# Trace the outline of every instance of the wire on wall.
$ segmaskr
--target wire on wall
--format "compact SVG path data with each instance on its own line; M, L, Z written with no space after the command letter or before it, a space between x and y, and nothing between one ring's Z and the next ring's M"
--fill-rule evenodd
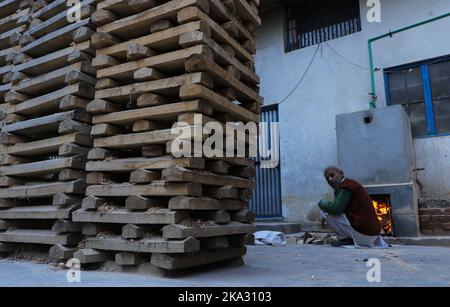
M282 104L284 102L294 93L304 80L310 69L314 61L321 46L321 44L318 44L314 54L309 63L306 70L305 71L297 83L287 96L281 100L278 104Z

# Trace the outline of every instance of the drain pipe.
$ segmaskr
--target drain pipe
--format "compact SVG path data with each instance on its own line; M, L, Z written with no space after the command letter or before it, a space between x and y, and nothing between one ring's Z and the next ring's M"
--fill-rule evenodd
M376 104L377 100L375 85L375 76L373 56L372 45L373 42L383 39L387 37L391 37L395 34L402 32L433 22L450 16L450 12L443 15L438 16L412 25L404 27L394 31L389 31L388 33L372 38L368 39L369 57L370 64L371 82L371 87L372 87L370 95L371 95L370 110L376 108Z

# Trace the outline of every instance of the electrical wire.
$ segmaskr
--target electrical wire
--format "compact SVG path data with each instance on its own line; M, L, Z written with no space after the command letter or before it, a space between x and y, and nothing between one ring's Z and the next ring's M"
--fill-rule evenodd
M316 57L319 50L323 43L318 44L314 54L311 59L305 71L299 80L294 87L285 98L284 98L277 104L281 104L287 100L298 88L304 80L310 69ZM350 64L366 71L370 71L370 69L354 62L344 56L335 50L328 42L324 42L325 45L338 56ZM433 61L426 64L430 65L442 62L448 59L449 55L438 57ZM411 70L411 69L400 70L396 70L386 71L388 73L404 73ZM383 71L381 70L374 70L377 71Z
M347 62L354 66L367 71L370 71L370 69L361 65L358 64L352 61L344 56L338 52L327 42L325 42L325 45L329 48L338 56Z
M284 102L294 93L304 80L310 69L314 61L321 46L321 44L318 44L314 54L311 59L307 67L307 68L297 83L287 96L281 100L278 104L282 104Z

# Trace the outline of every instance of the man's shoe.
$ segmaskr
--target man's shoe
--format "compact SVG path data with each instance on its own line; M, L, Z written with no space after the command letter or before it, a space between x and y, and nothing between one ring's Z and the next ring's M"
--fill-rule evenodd
M351 245L354 245L354 243L353 239L349 238L345 238L347 239L338 240L334 240L330 242L330 245L334 247L339 247Z

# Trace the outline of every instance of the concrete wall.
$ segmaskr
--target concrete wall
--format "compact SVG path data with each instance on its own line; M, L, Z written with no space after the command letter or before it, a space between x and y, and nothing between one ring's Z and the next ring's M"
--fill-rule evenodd
M421 197L426 198L443 198L450 199L450 181L449 177L450 171L450 136L444 136L446 137L427 138L414 140L414 143L416 155L417 179L422 184L421 193Z
M369 71L350 64L332 51L329 47L323 44L307 76L301 85L290 98L280 105L281 163L283 214L288 221L318 221L319 216L316 204L318 199L331 192L322 177L322 169L328 165L337 163L337 150L335 124L335 115L368 109L369 98L368 94L371 90ZM266 104L278 103L282 99L292 90L305 70L317 47L315 46L287 53L284 52L284 9L280 7L273 7L261 13L263 24L258 33L256 61L257 72L261 77L261 92ZM365 67L369 68L369 58L367 48L368 39L398 28L449 12L449 0L382 0L381 23L368 23L366 17L367 11L366 0L361 0L362 32L337 39L328 42L334 49L352 61ZM450 38L448 31L450 24L450 17L394 36L374 44L374 67L384 68L449 54ZM427 148L441 142L448 145L449 140L443 141L427 139L416 141L417 159L429 169L421 175L425 194L433 194L438 189L443 196L450 191L450 180L435 181L432 170L439 167L434 164L434 159L427 155ZM376 72L376 87L380 106L385 106L384 82L382 72ZM440 156L446 155L439 146L435 145L436 154Z
M346 175L358 181L364 185L372 185L414 183L415 179L414 171L415 167L413 143L409 117L402 106L398 105L389 107L344 114L336 116L337 139L338 145L338 163L345 171Z

